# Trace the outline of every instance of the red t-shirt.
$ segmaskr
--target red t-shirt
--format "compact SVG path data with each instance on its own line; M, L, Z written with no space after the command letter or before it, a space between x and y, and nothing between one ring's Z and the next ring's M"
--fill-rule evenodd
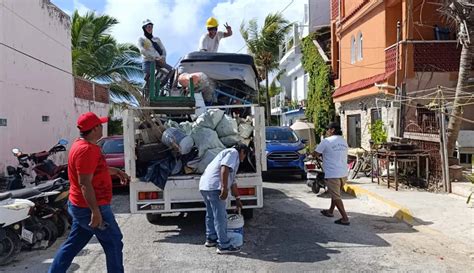
M79 182L79 174L93 174L92 184L95 192L97 203L99 205L108 205L111 203L112 195L112 183L110 174L104 157L99 146L82 139L78 139L72 145L69 153L68 162L68 172L70 183L69 199L72 204L81 207L87 208L88 206L80 187Z

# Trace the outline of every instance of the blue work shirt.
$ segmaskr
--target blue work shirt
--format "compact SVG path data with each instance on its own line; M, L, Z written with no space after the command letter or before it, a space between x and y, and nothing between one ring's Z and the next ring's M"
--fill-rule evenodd
M229 172L228 185L228 190L234 182L237 171L239 167L240 162L239 153L235 148L229 148L222 151L209 163L200 179L199 190L208 191L217 190L221 190L221 182L220 175L222 166L226 166L230 168Z

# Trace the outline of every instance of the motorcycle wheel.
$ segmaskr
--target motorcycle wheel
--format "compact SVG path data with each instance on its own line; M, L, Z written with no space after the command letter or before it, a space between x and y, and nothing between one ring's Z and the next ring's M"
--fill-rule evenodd
M40 222L42 226L41 228L41 232L43 233L42 241L47 241L47 243L43 244L41 242L41 244L40 248L45 249L50 247L56 240L58 236L58 231L56 226L53 221L52 221L48 219L40 219Z
M69 220L67 216L63 214L59 214L58 216L57 214L56 225L58 232L58 237L62 237L67 231L70 227L70 225Z
M314 182L311 187L312 192L316 194L318 194L320 190L320 187L318 183L316 182Z
M16 233L9 229L5 229L5 234L4 238L0 241L0 265L4 265L10 263L20 251L21 249L21 241L19 237Z

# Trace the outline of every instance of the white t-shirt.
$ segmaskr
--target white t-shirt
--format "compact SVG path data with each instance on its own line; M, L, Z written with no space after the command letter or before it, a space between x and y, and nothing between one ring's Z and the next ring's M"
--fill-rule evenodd
M217 52L219 45L220 40L225 37L224 36L224 32L220 31L218 31L215 36L214 38L210 38L208 34L207 33L202 36L200 40L199 47L199 51L212 52Z
M233 148L229 148L220 152L209 164L206 168L200 179L199 190L210 191L217 190L221 190L221 179L220 175L222 166L226 166L230 168L228 180L228 190L235 181L235 177L240 164L239 152Z
M323 155L323 169L325 174L325 178L340 178L347 177L348 173L347 157L348 149L348 145L346 141L342 136L338 135L334 135L327 138L323 139L317 147L315 151Z

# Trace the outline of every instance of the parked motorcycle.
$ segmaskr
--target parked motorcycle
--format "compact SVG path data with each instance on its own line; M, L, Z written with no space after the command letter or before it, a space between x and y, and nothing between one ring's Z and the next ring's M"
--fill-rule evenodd
M43 181L52 180L60 177L66 180L68 179L67 164L60 165L56 165L52 160L48 159L50 155L52 155L58 152L66 151L65 145L67 145L68 141L64 139L60 139L49 151L45 151L29 154L24 154L20 149L16 148L12 149L12 153L17 157L19 164L20 165L16 168L9 166L10 170L9 174L17 177L18 180L21 176L22 180L26 174L25 169L29 167L28 160L34 164L32 170L35 172L36 176L34 181L35 185L40 185Z
M311 188L312 192L316 194L319 193L319 192L321 188L325 189L326 186L324 178L324 172L322 168L322 165L319 158L308 157L306 162L305 163L305 167L307 175L307 186Z
M29 218L31 210L34 206L34 203L28 200L22 199L11 199L12 193L0 193L0 265L4 265L12 261L19 252L20 252L22 245L20 234L22 234L22 228L24 225L25 220Z
M26 241L23 245L23 247L30 250L37 249L45 249L52 245L56 240L58 236L58 231L53 217L55 212L53 208L50 207L46 204L51 196L56 196L61 192L55 191L42 192L34 187L32 188L27 188L18 190L10 191L11 197L15 199L26 199L34 203L35 206L33 207L29 218L24 220L24 224L21 230L21 237Z

